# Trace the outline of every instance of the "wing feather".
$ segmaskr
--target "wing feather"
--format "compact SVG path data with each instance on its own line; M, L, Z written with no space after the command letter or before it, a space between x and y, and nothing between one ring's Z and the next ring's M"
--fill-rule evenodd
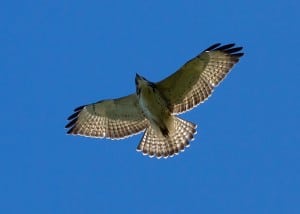
M147 119L144 116L139 106L136 94L133 94L128 96L116 99L106 100L101 101L92 104L81 106L75 109L75 113L68 117L69 122L65 127L69 129L67 133L70 134L87 136L92 137L104 138L119 139L138 133L144 130L148 125Z
M218 43L211 46L194 58L185 63L178 71L161 81L157 83L157 87L168 102L169 108L172 113L176 114L184 112L191 109L206 100L212 93L214 89L226 76L231 69L239 60L243 53L241 53L242 47L235 47L235 44L229 44L221 46L222 44Z

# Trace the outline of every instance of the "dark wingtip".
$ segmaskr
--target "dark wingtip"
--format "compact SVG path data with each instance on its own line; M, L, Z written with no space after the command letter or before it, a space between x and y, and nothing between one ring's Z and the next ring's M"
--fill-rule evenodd
M229 44L224 45L220 47L219 47L216 49L214 50L221 50L222 51L227 50L235 46L235 43L231 43Z
M231 48L226 50L227 53L233 53L241 51L243 48L241 47L234 47L236 48Z
M67 118L67 120L71 120L77 117L80 112L81 111L78 111L74 113Z
M83 106L80 106L74 109L75 112L82 110L86 105L81 105Z
M75 126L76 126L76 121L77 123L78 117L79 115L82 110L86 105L81 105L83 106L80 106L74 109L74 113L67 118L67 120L69 120L68 124L64 127L70 130L67 131L67 134L72 134Z
M235 53L237 54L233 54L231 55L239 58L243 56L245 54L243 53Z
M74 132L74 127L70 128L67 132L67 134L73 134Z
M213 50L221 45L221 43L216 43L212 45L203 51L209 51Z
M235 43L231 43L224 45L221 46L221 43L217 43L213 45L206 49L205 51L221 51L231 55L232 56L233 56L238 58L244 55L244 53L240 52L243 48L244 47L235 47Z
M78 118L75 118L69 122L65 127L66 128L70 128L71 127L76 123L77 119Z

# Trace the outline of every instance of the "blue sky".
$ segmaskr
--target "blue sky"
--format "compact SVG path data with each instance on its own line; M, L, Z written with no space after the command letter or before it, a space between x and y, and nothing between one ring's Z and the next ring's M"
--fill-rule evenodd
M123 1L11 1L1 2L0 13L1 72L0 85L2 119L0 125L0 213L58 214L65 213L229 213L300 213L299 201L300 195L300 139L299 135L300 103L299 87L300 77L300 61L298 56L300 43L298 0L282 1L195 1L151 1L145 2L133 0ZM228 43L234 42L244 47L245 55L208 101L181 117L198 124L196 138L185 152L174 158L165 160L150 159L135 151L142 134L120 141L100 140L66 135L64 127L67 118L75 107L103 99L118 97L131 93L135 90L134 79L136 72L153 81L158 81L175 71L185 62L215 42Z

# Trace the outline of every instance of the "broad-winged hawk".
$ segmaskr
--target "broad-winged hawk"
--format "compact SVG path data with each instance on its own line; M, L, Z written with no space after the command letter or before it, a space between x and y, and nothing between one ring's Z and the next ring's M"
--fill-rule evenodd
M235 47L235 44L222 45L218 43L211 46L195 57L184 64L181 68L171 75L163 80L155 83L149 81L137 74L135 79L136 89L136 93L116 99L104 100L76 108L74 113L67 119L71 121L65 127L69 129L66 133L71 134L100 138L121 139L141 132L145 132L137 148L137 150L150 157L165 158L174 156L188 147L196 132L196 125L178 117L176 115L191 109L206 100L211 94L214 88L223 80L235 63L243 56L242 47Z

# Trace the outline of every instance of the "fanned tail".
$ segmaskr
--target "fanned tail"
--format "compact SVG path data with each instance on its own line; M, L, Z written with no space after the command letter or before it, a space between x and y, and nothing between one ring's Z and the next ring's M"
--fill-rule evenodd
M174 116L174 127L173 132L172 130L166 138L161 135L157 134L155 130L150 126L147 128L141 141L136 150L141 152L145 155L149 155L151 157L155 157L159 158L163 157L166 158L171 157L178 154L183 151L187 147L189 147L189 142L193 139L196 132L196 125L188 121L179 118Z

